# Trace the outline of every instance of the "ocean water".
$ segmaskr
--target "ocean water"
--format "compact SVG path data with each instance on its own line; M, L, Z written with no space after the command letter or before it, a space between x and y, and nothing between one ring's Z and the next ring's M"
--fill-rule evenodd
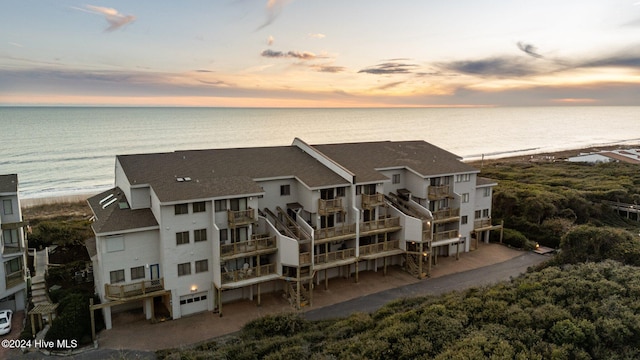
M18 173L21 198L31 198L97 192L113 186L115 155L194 149L224 148L289 145L296 136L311 144L390 140L424 140L470 160L484 156L488 158L620 143L640 143L640 107L575 107L364 109L267 109L245 108L106 108L84 107L0 107L0 174Z

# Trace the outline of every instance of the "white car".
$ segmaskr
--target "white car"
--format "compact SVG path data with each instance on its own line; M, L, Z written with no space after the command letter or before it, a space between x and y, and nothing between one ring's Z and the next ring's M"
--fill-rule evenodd
M0 313L0 335L8 334L11 330L12 311L10 310L1 310Z

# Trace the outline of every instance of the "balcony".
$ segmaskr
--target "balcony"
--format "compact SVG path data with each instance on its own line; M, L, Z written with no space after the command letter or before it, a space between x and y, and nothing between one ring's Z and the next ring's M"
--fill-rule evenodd
M459 231L457 230L449 230L451 231L447 231L434 233L434 242L448 240L456 238L459 238Z
M227 284L251 279L255 279L260 277L269 275L276 274L275 269L275 264L267 264L254 267L242 268L244 269L230 271L222 273L222 284Z
M397 252L400 248L400 244L399 240L394 240L373 244L360 246L359 253L360 257L374 257L375 255L382 254L386 252Z
M362 204L361 204L363 209L370 209L375 207L384 205L384 195L379 193L376 193L371 195L363 194L362 195Z
M318 211L319 215L324 216L335 213L344 211L342 203L342 198L338 198L334 199L318 199Z
M380 233L396 231L401 229L399 217L388 217L380 219L360 223L360 236L367 236L376 234Z
M253 235L250 240L231 243L229 244L221 244L220 249L221 259L227 259L239 256L258 255L277 251L277 245L275 236L269 236L267 233L262 235Z
M310 252L306 252L304 253L300 253L299 256L299 264L300 266L307 265L311 264L311 254Z
M339 226L327 228L322 228L314 230L314 238L318 244L318 240L338 240L351 238L355 237L356 229L356 224L344 224Z
M451 197L451 186L449 185L433 185L428 187L428 199L431 200L437 200L449 197Z
M114 300L121 300L128 299L133 297L146 295L155 292L164 290L164 278L148 280L127 284L119 285L105 284L105 297Z
M25 282L24 281L23 270L18 270L18 271L8 274L7 274L5 279L6 281L6 290L7 290L13 287L21 284Z
M314 264L316 265L333 263L333 262L351 259L355 259L355 248L351 248L337 251L329 252L323 254L319 254L314 256Z
M447 209L443 209L436 211L432 212L433 216L434 222L438 223L439 222L446 222L458 220L460 216L460 208L445 208Z
M344 224L344 225L328 228L315 229L315 243L318 244L330 241L344 240L352 238L355 238L356 228L356 224ZM396 231L401 229L399 217L388 217L384 218L360 223L360 235L363 236L375 235L380 233Z
M485 228L491 228L492 226L492 224L491 219L479 219L474 221L474 230L477 230Z
M229 227L234 228L239 226L248 225L253 223L257 221L254 209L248 208L249 209L236 211L232 210L227 210L228 217L228 221Z

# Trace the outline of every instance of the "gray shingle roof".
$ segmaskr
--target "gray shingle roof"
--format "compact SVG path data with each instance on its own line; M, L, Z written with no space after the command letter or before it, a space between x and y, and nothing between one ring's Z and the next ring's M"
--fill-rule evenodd
M95 216L95 220L92 224L95 233L99 234L159 226L150 209L139 209L133 210L129 208L126 197L119 187L117 187L101 193L92 197L87 200ZM102 207L113 199L117 200L107 206ZM109 195L114 195L107 200L99 203ZM126 208L121 208L120 203L127 204Z
M460 161L460 157L456 155L424 141L385 141L381 142L350 143L338 144L314 145L313 147L343 166L355 174L357 183L363 183L387 180L387 178L376 170L388 168L408 168L425 177L440 175L479 171L473 167Z
M0 175L0 193L17 193L18 191L18 178L17 174L9 174L7 175Z
M497 185L497 181L492 179L478 176L476 179L476 185L477 187L486 186Z
M168 153L121 155L117 157L131 185L142 184L149 184L162 203L166 202L227 196L262 193L263 190L256 181L262 179L295 177L311 188L346 185L347 181L336 174L295 146L273 147L222 149L179 151ZM179 182L175 179L189 177L191 181Z

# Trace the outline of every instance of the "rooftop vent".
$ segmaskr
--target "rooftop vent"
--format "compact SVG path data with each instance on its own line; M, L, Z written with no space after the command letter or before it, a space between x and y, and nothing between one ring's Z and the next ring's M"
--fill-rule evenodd
M179 182L184 182L185 180L184 178L180 177L176 178L176 181Z

